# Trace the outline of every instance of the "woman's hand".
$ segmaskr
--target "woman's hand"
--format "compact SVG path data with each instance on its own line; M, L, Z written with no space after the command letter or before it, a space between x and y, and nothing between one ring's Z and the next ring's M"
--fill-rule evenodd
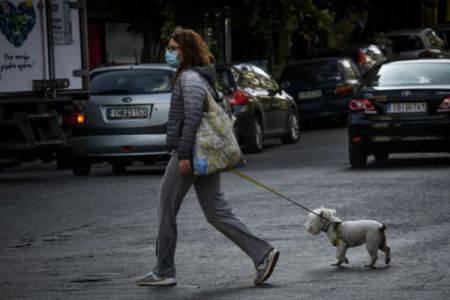
M190 160L186 159L183 159L179 161L178 168L179 172L184 176L187 176L192 174L193 172L191 166Z

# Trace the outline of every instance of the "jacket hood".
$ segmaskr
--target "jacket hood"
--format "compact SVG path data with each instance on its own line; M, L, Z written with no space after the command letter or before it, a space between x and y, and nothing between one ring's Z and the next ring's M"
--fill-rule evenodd
M216 76L215 66L212 64L204 66L194 66L190 69L192 69L196 71L200 74L206 78L211 86L214 86L214 83Z

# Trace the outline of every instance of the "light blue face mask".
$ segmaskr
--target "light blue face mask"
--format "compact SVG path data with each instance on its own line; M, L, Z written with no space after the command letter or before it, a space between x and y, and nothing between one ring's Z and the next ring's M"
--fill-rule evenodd
M180 66L180 62L178 58L178 54L177 51L172 51L168 49L167 49L165 53L165 60L168 65L174 68L178 68Z

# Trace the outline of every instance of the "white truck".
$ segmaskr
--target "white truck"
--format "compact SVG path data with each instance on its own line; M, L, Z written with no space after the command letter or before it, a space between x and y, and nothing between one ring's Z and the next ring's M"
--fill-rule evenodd
M53 159L55 154L65 146L65 132L62 125L62 115L64 108L71 105L75 101L83 101L89 99L88 86L89 82L88 71L87 28L85 1L57 0L1 0L0 5L0 169L6 166L17 165L24 161L39 159Z

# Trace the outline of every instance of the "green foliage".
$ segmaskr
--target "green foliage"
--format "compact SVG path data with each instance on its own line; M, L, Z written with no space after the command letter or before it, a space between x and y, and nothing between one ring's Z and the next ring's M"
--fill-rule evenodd
M254 38L260 41L271 41L273 33L282 29L289 23L300 24L301 34L307 39L311 41L317 40L320 34L330 29L334 16L331 0L204 0L107 0L87 0L88 10L102 14L109 11L118 14L117 18L131 23L131 27L143 32L154 31L153 35L163 39L167 38L176 26L188 27L198 30L225 18L229 18L233 28L247 31ZM345 0L348 2L353 0Z

